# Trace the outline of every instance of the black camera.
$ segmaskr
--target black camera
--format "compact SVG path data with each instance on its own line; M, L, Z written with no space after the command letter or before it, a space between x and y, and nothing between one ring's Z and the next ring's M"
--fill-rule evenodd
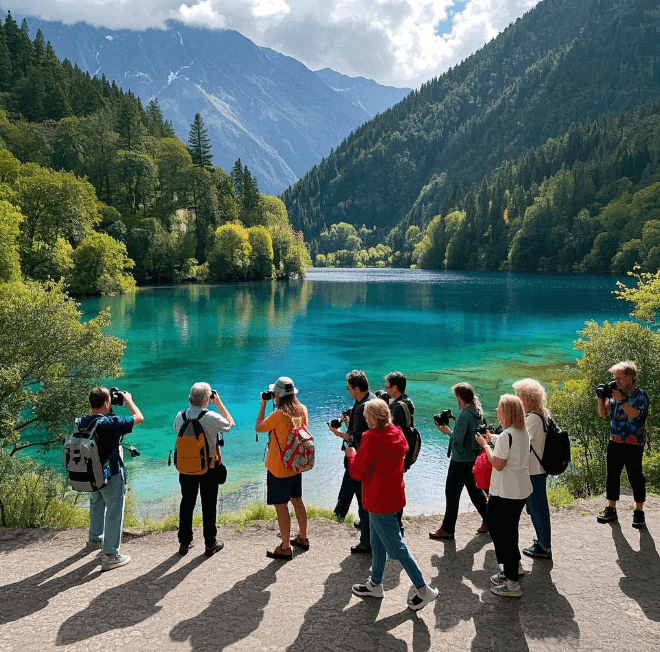
M447 409L438 414L433 415L434 422L439 426L448 426L450 419L456 420L456 418L452 413L451 409Z
M612 393L614 390L618 390L618 386L616 380L612 380L608 383L603 383L596 386L596 394L598 398L605 399L612 397Z
M269 390L267 391L261 392L261 398L266 401L274 399L275 395L274 391Z
M124 444L124 448L127 449L130 454L131 457L136 457L141 455L141 453L135 446L128 444Z
M115 387L109 389L110 394L111 404L113 406L124 406L124 400L123 391Z
M374 393L376 397L386 402L388 404L391 398L387 392L383 390L378 390L374 392Z
M485 424L481 424L474 429L476 433L482 436L486 436L488 430L493 434L500 434L503 429L501 425L499 425L496 427L491 424L483 423Z
M341 426L343 422L341 418L334 418L328 422L328 425L332 428L339 429ZM342 417L349 416L352 408L348 408L342 412Z

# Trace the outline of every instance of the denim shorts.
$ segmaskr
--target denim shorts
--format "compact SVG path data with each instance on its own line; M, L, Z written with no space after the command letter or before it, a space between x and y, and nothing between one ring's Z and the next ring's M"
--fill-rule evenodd
M293 476L282 478L275 477L270 471L267 471L267 505L287 504L291 498L302 498L302 473Z

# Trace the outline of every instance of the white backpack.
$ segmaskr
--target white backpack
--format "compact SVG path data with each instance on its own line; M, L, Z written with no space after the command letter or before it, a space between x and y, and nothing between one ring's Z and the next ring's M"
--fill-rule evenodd
M80 427L80 419L75 419L75 431L64 441L62 461L63 465L67 470L73 489L86 492L95 492L106 486L110 478L109 466L107 462L103 464L100 459L96 431L100 418L100 416L85 428Z

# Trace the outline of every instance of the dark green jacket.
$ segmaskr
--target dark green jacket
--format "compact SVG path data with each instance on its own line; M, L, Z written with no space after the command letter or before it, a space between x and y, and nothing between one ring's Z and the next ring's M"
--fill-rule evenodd
M480 447L476 442L474 438L476 427L482 422L482 418L477 415L476 408L470 404L461 410L455 424L452 434L450 435L451 441L451 459L460 462L474 462L480 451Z

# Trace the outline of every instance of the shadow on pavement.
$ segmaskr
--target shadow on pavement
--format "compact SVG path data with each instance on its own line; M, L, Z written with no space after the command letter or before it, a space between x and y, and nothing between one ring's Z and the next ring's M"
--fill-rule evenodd
M389 632L408 620L413 622L414 651L425 652L430 648L431 637L426 624L403 604L401 612L377 621L383 600L371 598L356 598L351 591L352 585L363 581L368 577L371 557L347 556L340 564L340 570L328 576L325 582L323 595L305 614L304 621L294 642L287 648L288 652L299 652L320 651L386 649L393 652L409 650L407 644ZM403 570L396 562L388 561L384 577L385 600L389 599L388 592L400 584ZM352 598L356 600L355 604L348 606Z
M90 574L100 563L94 559L63 576L56 578L52 577L91 553L81 550L62 561L26 579L0 587L0 624L4 624L18 620L44 609L48 604L51 598L62 592L74 587L79 586L97 577L96 573Z
M276 572L287 564L280 561L273 561L266 567L238 582L229 590L216 596L205 610L189 619L178 623L170 632L170 640L178 642L189 641L191 652L198 652L209 650L221 650L247 637L258 628L270 599L269 586L276 582Z
M183 558L177 552L147 573L112 588L95 597L86 608L67 619L61 626L58 632L56 642L58 646L72 644L112 630L129 628L145 620L160 611L162 607L157 605L169 591L173 589L207 558L201 555L193 558L185 565L170 574L164 575Z
M611 523L613 537L618 557L617 561L624 575L619 582L621 590L638 604L648 619L656 622L660 622L660 595L658 591L657 580L660 576L660 557L656 549L654 540L646 527L639 530L640 546L639 552L633 549L624 535L618 522Z
M568 599L559 593L551 578L552 560L534 559L531 572L527 573L523 582L523 598L526 607L522 614L521 622L524 634L529 638L539 640L555 641L562 644L562 648L569 646L578 649L580 640L580 628L575 619L574 611Z

